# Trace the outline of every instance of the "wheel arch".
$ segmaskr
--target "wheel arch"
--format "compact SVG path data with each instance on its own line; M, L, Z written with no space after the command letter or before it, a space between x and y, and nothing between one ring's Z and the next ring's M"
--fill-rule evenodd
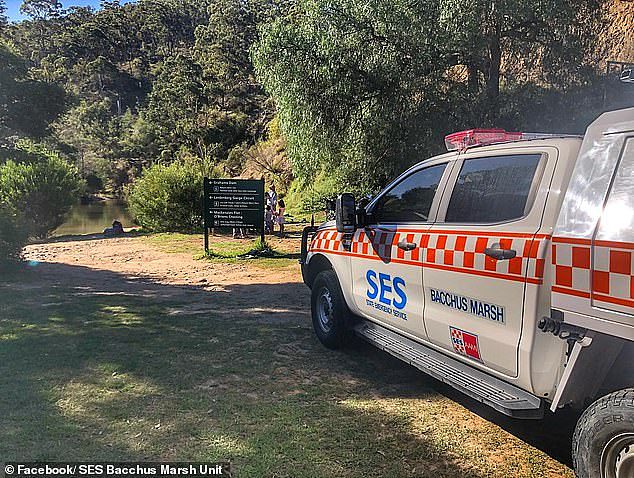
M568 404L577 409L584 409L588 404L605 395L622 389L634 387L634 376L631 371L631 365L634 360L634 342L605 334L591 332L586 336L592 339L589 343L577 342L573 347L563 376L558 385L551 408L552 412L557 408Z
M307 263L304 276L304 280L308 287L312 288L315 279L319 273L325 270L334 270L333 264L331 262L326 256L320 253L315 253L310 259Z

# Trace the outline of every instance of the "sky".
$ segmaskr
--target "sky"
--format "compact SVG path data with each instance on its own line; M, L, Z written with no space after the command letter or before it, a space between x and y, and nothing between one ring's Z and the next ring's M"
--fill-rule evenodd
M24 18L19 12L19 8L22 3L22 0L5 0L7 8L7 14L10 19L14 21L18 21ZM61 0L63 7L66 8L73 6L91 6L94 8L98 8L101 0ZM125 0L120 3L126 3L131 0Z

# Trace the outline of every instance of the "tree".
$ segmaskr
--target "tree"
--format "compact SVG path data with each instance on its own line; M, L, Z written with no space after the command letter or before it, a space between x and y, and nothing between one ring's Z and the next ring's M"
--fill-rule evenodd
M31 79L26 61L18 56L0 41L0 139L15 135L35 137L44 137L48 132L49 124L53 121L63 112L66 105L66 95L63 89L57 85Z
M71 7L62 11L58 2L47 0L30 0L23 3L23 10L30 19L12 25L9 39L14 54L23 60L22 78L67 90L66 113L55 121L50 140L75 161L86 174L97 174L110 187L116 188L139 173L142 168L157 161L171 161L182 156L197 156L207 161L222 162L233 147L244 142L248 148L264 134L264 126L273 113L273 105L255 77L248 50L257 37L257 25L282 11L280 6L293 0L222 0L217 6L215 0L140 0L136 2L102 1L98 10L87 7Z
M36 51L31 52L31 57L39 64L44 56L51 50L51 40L50 36L51 26L48 22L57 19L62 13L62 4L56 0L24 0L20 8L20 12L29 17L33 23L37 39Z
M174 152L181 144L193 148L203 140L200 136L205 134L200 127L198 119L206 103L206 98L203 94L203 86L201 80L201 69L192 59L182 55L176 55L165 60L157 77L149 96L146 117L157 129L160 137L163 141L164 150Z
M258 77L275 100L282 128L288 139L289 151L295 172L302 179L310 181L326 169L344 187L361 192L373 192L406 166L421 159L420 151L428 148L434 131L441 130L445 122L439 108L443 103L443 75L448 65L439 46L443 43L437 32L437 10L434 2L412 2L405 0L376 0L360 3L353 0L309 0L301 2L293 14L276 20L262 29L262 36L252 52Z
M209 22L198 27L195 34L196 39L195 48L196 59L202 67L206 86L206 93L221 109L244 113L249 117L249 134L258 138L264 134L266 125L271 119L274 111L267 102L267 97L256 77L250 54L251 49L258 38L258 25L262 25L273 17L288 9L287 1L235 0L217 0L209 5Z
M223 91L226 100L228 96L238 96L240 91L247 92L257 84L254 77L253 67L249 57L249 50L256 38L256 21L255 14L251 8L251 2L245 2L238 0L220 0L209 7L210 18L208 24L196 28L196 47L198 56L205 68L208 75L216 79Z
M8 18L6 14L7 10L5 1L4 0L0 0L0 39L3 35L4 31L6 28L8 24Z
M109 178L112 174L113 158L118 152L117 144L118 136L117 125L112 123L113 118L110 113L111 103L107 100L90 102L83 101L63 115L54 125L55 136L73 151L77 157L77 166L82 176L93 175L103 178Z
M177 161L169 165L156 164L145 170L143 176L134 183L128 191L128 198L131 209L138 222L146 229L158 232L176 231L187 232L198 232L202 226L201 206L203 198L203 192L201 186L203 179L199 164Z
M100 8L74 7L63 10L59 0L24 0L22 10L30 19L6 27L0 47L0 148L20 136L44 138L81 166L84 172L102 177L107 186L118 190L150 164L196 156L206 164L223 162L236 175L240 166L255 165L251 152L265 165L289 152L294 176L312 187L315 177L325 180L319 189L326 195L344 187L360 192L373 192L409 165L441 149L443 135L456 129L486 124L511 128L562 127L562 117L583 123L585 115L594 114L595 82L584 57L594 36L598 0L475 0L466 4L453 0L175 0L101 1ZM279 118L286 149L261 144L272 117ZM5 0L0 0L0 29L3 21Z
M144 119L154 130L162 159L173 160L183 148L203 159L210 159L210 155L217 159L220 151L216 145L221 145L223 154L232 146L243 141L245 134L246 116L238 111L227 111L212 103L203 83L202 70L199 64L191 58L181 54L167 58L161 67L148 99L147 107L142 111Z
M440 24L445 30L447 54L454 56L456 63L466 66L470 92L477 96L483 88L484 113L489 123L495 123L499 116L501 75L505 75L511 82L515 80L514 76L564 87L582 76L584 58L594 40L600 24L600 0L546 0L538 2L527 0L474 0L466 3L454 0L439 0Z
M20 8L20 12L25 15L36 21L43 21L58 17L61 13L62 9L62 4L56 0L24 0Z

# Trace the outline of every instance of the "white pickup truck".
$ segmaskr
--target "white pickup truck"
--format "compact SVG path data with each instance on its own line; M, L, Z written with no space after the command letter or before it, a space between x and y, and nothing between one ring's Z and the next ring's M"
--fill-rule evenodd
M604 113L588 129L583 137L505 132L501 130L467 130L446 137L449 153L428 159L407 170L369 203L358 207L350 193L338 197L336 221L304 229L301 262L304 281L312 290L312 319L317 336L326 347L339 348L354 334L442 381L514 418L541 419L547 406L553 411L568 405L585 409L575 429L572 454L578 478L634 478L634 108Z

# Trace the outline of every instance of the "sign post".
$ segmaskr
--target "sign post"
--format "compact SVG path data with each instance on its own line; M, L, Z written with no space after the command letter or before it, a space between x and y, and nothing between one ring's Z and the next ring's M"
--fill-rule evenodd
M209 251L209 241L208 234L209 228L222 227L260 229L262 242L264 239L264 180L226 179L214 179L204 178L204 206L205 251Z

